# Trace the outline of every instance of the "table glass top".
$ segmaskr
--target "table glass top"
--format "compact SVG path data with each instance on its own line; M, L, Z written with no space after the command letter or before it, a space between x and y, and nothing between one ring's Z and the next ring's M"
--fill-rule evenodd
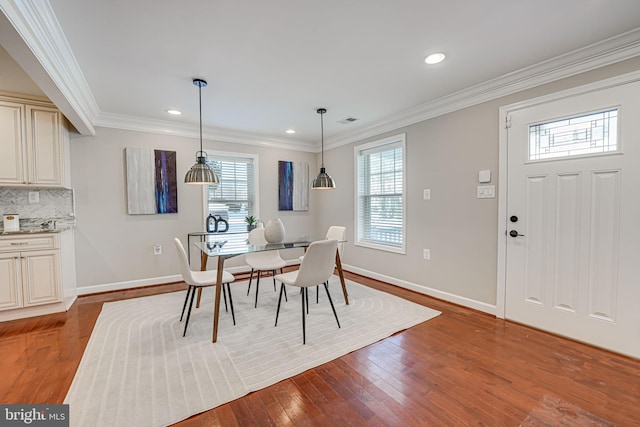
M247 239L247 233L238 233L224 234L207 235L204 241L194 242L193 245L209 256L232 256L255 252L300 248L308 247L313 241L325 239L323 237L317 237L301 236L297 238L289 238L281 243L269 243L262 246L250 245Z

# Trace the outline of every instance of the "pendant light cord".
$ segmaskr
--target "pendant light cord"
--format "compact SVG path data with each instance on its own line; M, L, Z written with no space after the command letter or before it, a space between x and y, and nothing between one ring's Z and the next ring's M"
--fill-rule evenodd
M200 140L200 151L201 155L203 151L202 149L203 147L202 134L202 108L201 95L202 85L198 83L199 93L199 120Z
M323 112L319 113L321 114L321 167L325 168L324 167L324 138L323 121L323 117L324 113Z

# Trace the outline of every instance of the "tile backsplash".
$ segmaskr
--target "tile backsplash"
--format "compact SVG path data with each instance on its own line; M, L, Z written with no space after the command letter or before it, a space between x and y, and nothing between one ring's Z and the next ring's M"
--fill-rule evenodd
M72 189L34 189L10 188L0 187L0 215L7 214L16 214L20 216L20 227L38 226L42 221L49 220L55 220L57 224L64 225L75 225L74 195ZM39 199L37 203L29 203L29 193L36 193ZM0 220L0 228L3 227Z

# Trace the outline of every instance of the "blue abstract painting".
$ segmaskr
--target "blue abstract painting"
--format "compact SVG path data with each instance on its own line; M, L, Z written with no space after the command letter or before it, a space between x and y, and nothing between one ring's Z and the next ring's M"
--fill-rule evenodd
M129 214L161 214L178 212L176 164L176 152L137 147L127 147L125 151L127 175L127 201Z
M309 172L309 163L285 161L278 161L279 181L279 210L284 211L308 211Z

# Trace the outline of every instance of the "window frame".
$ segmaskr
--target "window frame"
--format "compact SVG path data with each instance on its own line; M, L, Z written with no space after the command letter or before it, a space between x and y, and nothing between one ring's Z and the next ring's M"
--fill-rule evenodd
M259 203L259 158L258 154L220 151L206 150L207 160L215 160L218 158L224 158L228 159L232 158L245 159L252 159L253 166L254 204L255 208L252 214L255 218L260 218L259 209L260 204ZM201 194L202 200L202 223L206 231L206 222L209 214L208 203L208 189L209 185L202 185L202 190Z
M406 229L407 223L406 219L407 213L406 205L407 191L407 174L406 133L403 133L381 139L358 145L354 147L354 189L355 193L354 224L354 245L383 251L401 254L406 254ZM360 195L359 191L360 183L359 179L360 173L359 167L361 152L392 144L399 143L402 149L402 216L401 220L402 226L402 242L400 246L381 243L363 240L360 235L361 223L360 216Z

